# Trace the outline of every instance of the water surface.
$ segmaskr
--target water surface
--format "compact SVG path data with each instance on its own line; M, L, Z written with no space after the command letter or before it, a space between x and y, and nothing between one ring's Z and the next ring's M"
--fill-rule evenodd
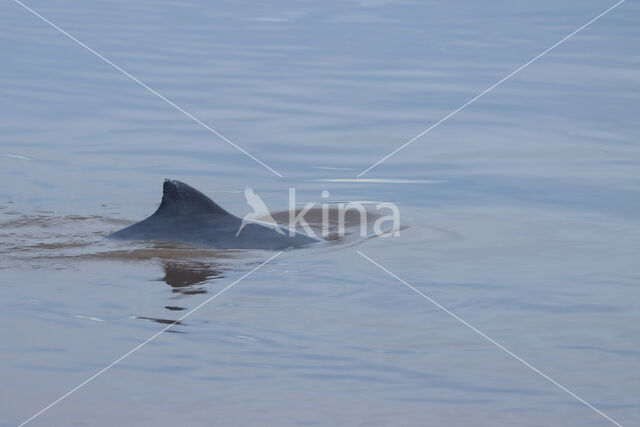
M102 237L153 212L159 202L163 178L181 179L201 190L234 214L246 214L243 189L250 184L274 211L288 208L288 187L296 187L298 200L322 202L321 190L330 190L332 200L390 201L399 205L406 228L398 238L357 239L286 252L36 419L32 425L494 425L610 425L608 421L497 348L355 253L366 254L623 425L640 422L639 189L640 32L638 4L629 0L359 180L355 175L612 5L602 1L478 2L344 1L309 3L98 1L37 1L26 4L284 175L281 179L11 1L0 7L0 249L0 425L17 425L271 256L263 251L216 251L139 243L115 245Z

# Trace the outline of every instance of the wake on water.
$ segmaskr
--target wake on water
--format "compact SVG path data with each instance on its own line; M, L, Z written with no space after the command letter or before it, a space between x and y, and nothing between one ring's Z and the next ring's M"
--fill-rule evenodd
M255 250L226 250L206 249L181 243L154 241L114 241L103 238L108 234L135 221L115 217L98 215L65 215L49 211L35 211L30 214L8 211L0 212L0 268L6 268L20 264L28 264L34 267L55 267L58 263L68 267L69 262L100 259L126 261L142 261L155 259L165 262L178 261L191 262L223 261L230 266L239 261L253 259L265 251ZM367 235L361 236L361 215L356 211L347 211L344 216L345 232L342 237L338 232L338 209L332 208L328 210L328 235L324 242L295 250L336 250L358 244L365 240L376 237L372 229L372 222L380 216L375 212L367 212ZM304 217L312 231L318 236L323 236L323 213L321 208L315 208L308 211ZM277 223L286 227L289 221L289 211L282 211L271 214Z

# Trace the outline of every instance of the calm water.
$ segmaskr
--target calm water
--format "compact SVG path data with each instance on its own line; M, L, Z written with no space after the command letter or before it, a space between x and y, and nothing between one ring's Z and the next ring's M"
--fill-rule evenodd
M34 420L31 425L551 425L611 425L608 421L467 328L356 253L363 252L623 425L640 424L639 244L640 240L640 70L640 6L628 1L363 177L367 182L352 181L358 173L612 5L606 1L472 2L351 1L256 3L252 2L102 1L31 1L28 5L284 175L280 179L10 0L0 7L0 384L0 425L17 425L269 257L270 252L224 252L104 242L102 236L153 212L159 201L165 176L189 182L238 215L249 213L242 192L250 184L274 210L287 209L288 187L295 187L300 201L321 201L320 191L330 190L332 200L379 200L398 204L405 227L400 237L349 241L286 252Z

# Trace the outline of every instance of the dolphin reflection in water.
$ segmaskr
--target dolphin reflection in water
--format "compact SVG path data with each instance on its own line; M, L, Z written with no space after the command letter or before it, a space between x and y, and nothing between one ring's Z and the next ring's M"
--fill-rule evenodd
M172 287L172 293L187 296L207 293L206 285L215 280L224 277L223 271L217 268L215 264L198 261L192 261L186 262L178 260L163 261L164 277L157 279ZM151 321L163 324L178 325L185 325L181 321L157 317L141 316L133 316L137 319ZM164 308L172 312L186 310L186 307L178 305L165 305ZM179 332L173 329L168 332Z

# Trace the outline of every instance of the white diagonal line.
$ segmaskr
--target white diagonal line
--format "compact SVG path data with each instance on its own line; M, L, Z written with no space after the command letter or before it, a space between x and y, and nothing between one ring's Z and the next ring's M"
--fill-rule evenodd
M268 259L257 266L212 296L207 299L191 310L164 328L133 348L123 355L73 388L20 424L19 427L23 426L42 414L46 411L60 402L70 395L108 370L121 361L126 358L182 320L201 308L220 295L251 274L280 255L283 251L279 251Z
M226 142L258 163L279 177L284 177L280 173L275 170L217 131L201 121L190 113L186 111L167 98L150 87L123 69L106 58L102 55L74 37L41 15L37 12L18 0L13 0L28 11L48 24L78 44L83 47L114 68L137 83L141 86L160 98L173 107L181 112L188 117Z
M448 114L432 125L414 137L409 140L381 159L357 175L359 178L380 164L420 138L430 131L435 128L472 103L504 82L564 42L624 2L626 0L621 0L591 20L556 43L510 73L468 101L460 107Z
M387 269L358 250L356 252L364 258L427 300L445 312L449 315L469 328L485 339L499 348L550 382L599 414L617 426L621 427L620 424L559 383L502 345L443 306L433 299L416 288Z

